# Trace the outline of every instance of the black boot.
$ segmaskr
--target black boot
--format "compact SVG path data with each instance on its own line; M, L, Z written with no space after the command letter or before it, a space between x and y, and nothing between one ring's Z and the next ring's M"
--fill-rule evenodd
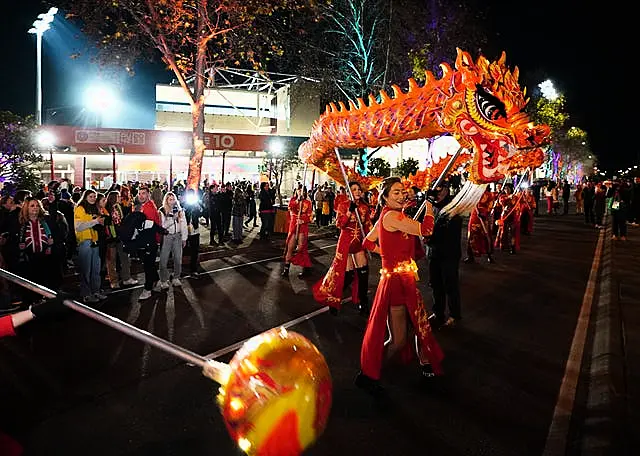
M345 276L343 284L343 290L351 286L352 283L354 279L355 274L355 270L345 271Z
M379 381L367 376L361 372L359 372L356 377L355 382L356 386L364 390L368 393L375 397L380 397L384 396L385 392L384 388L380 385Z
M298 278L303 279L303 278L308 276L309 274L309 268L302 267L302 273L301 271L298 275Z
M289 276L290 263L285 263L283 270L281 274L282 277L285 278Z
M360 268L356 269L358 276L358 293L359 303L358 310L361 315L369 315L368 286L368 277L369 269L368 265L367 265Z
M487 262L490 264L494 264L495 262L495 261L492 256L493 255L488 255Z
M475 258L473 256L469 256L465 258L464 258L463 262L466 264L470 264L475 263Z

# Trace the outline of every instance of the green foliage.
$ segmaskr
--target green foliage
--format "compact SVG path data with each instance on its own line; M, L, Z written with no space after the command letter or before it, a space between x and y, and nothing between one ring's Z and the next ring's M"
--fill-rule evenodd
M412 158L408 158L399 162L397 169L398 174L402 177L406 178L413 174L414 174L418 171L419 165L418 160Z
M531 117L534 122L548 125L551 129L553 135L564 127L564 126L569 119L569 115L565 110L565 97L561 95L557 99L551 100L541 97L535 101L533 110L531 113Z
M377 177L389 177L391 173L391 167L389 163L385 160L381 158L374 158L369 161L368 166L369 175Z
M35 153L35 132L36 127L32 119L22 117L6 111L0 111L0 180L4 182L5 188L23 189L35 192L43 182L37 173L36 165L43 161L41 155Z

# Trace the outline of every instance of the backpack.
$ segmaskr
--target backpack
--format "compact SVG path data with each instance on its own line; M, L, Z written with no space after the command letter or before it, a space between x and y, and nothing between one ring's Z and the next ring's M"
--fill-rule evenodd
M133 211L125 217L117 228L117 235L123 243L125 250L135 250L144 247L144 244L141 244L139 237L140 232L144 231L144 224L146 220L144 213L137 211Z

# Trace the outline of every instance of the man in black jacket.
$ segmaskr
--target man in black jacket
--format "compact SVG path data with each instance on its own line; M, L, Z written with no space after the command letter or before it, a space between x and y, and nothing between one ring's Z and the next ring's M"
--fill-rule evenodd
M462 254L461 242L462 224L462 217L458 215L451 216L439 213L443 208L452 201L448 181L432 191L435 221L433 232L428 241L429 275L429 284L432 290L434 320L433 325L437 328L443 326L454 326L462 318L461 311L459 276L459 265ZM445 318L447 306L449 311L449 317Z

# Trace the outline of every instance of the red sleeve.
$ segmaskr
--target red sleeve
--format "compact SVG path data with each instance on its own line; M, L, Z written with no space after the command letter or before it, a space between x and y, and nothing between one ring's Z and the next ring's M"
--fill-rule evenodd
M336 212L336 225L338 228L343 229L348 225L349 219L346 214L348 211L350 203L348 200L339 205Z
M301 215L301 219L302 219L304 223L310 223L311 221L313 211L312 210L312 204L310 200L304 200L303 203L303 209Z
M15 332L11 315L0 317L0 338L7 336L15 336Z

